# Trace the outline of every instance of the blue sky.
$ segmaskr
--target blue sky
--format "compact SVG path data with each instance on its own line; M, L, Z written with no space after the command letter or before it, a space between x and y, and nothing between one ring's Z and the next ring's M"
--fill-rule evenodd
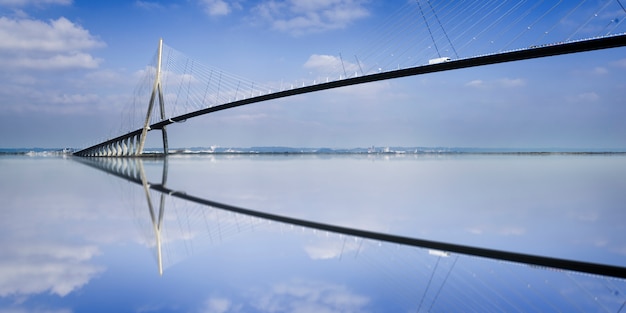
M516 39L515 32L528 26L539 33L550 31L539 43L590 37L608 31L615 33L626 30L621 22L625 15L616 1L587 1L571 15L568 7L553 6L558 1L545 1L534 11L510 1L483 10L488 18L469 21L460 15L473 16L468 8L452 7L455 2L431 1L440 14L430 20L431 31L439 42L433 45L423 23L415 23L412 29L402 28L403 20L421 21L417 8L402 1L383 2L352 0L304 1L225 1L219 0L143 1L0 0L0 147L85 147L128 130L120 126L124 110L133 100L133 88L139 83L142 70L151 62L159 39L194 60L257 82L297 82L318 77L342 55L349 68L355 66L354 55L370 68L398 61L390 57L368 56L410 43L421 57L435 56L433 48L454 57L443 36L449 36L460 56L494 51L488 41L514 42L498 48L521 48L530 45L525 34ZM169 127L171 147L208 146L301 146L306 147L441 146L524 148L598 148L623 149L626 145L626 110L623 99L626 94L626 56L623 48L413 77L294 97L221 112ZM545 12L547 17L534 24Z

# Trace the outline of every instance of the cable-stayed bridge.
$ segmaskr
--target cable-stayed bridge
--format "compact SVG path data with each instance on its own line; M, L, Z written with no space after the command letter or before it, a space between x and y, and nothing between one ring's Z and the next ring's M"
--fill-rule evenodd
M354 54L354 60L342 56L314 55L321 70L315 77L288 82L259 83L234 75L215 67L205 66L160 42L153 64L146 68L143 81L136 90L133 103L124 113L124 134L106 140L76 152L77 156L142 156L147 134L153 130L161 130L164 155L168 152L167 126L210 113L256 103L319 91L398 78L481 66L626 46L626 8L620 0L591 1L587 0L570 1L556 0L528 1L523 0L487 1L474 0L462 1L419 0L405 3L374 32L366 35L367 47Z

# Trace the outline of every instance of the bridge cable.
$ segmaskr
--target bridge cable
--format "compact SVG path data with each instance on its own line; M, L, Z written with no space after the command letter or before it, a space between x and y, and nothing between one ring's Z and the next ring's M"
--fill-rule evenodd
M430 8L434 15L440 27L444 34L452 49L454 53L456 58L458 58L458 54L448 35L439 18L430 1L431 0L427 0L428 5L429 3Z
M585 1L581 1L577 6L572 9L563 17L558 21L550 28L546 31L545 30L542 36L541 36L532 43L533 45L537 43L538 43L538 41L542 39L555 28L556 28L556 26L560 24L582 5ZM556 4L541 17L542 18L547 14L553 10L563 2L563 0L561 0ZM519 34L514 40L515 40L521 36L523 34ZM529 26L530 27L533 25Z
M455 2L451 1L444 5L441 5L437 8L439 12L447 12L443 14L443 20L450 21L456 21L459 16L463 16L464 14L469 8L463 6L463 1L459 1ZM458 59L458 54L455 47L453 46L452 41L448 35L453 25L446 31L440 22L441 18L439 18L440 14L436 16L439 23L442 30L443 30L447 40L457 56ZM431 11L435 12L435 7L431 7ZM451 8L450 6L454 3L454 4ZM447 24L453 24L451 22Z
M609 1L603 6L595 13L584 23L577 28L566 40L566 41L570 41L571 38L575 35L583 28L588 25L589 21L590 23L592 19L598 16L599 12L605 9L612 1Z
M192 77L193 77L194 63L195 63L193 59L191 59L191 65L190 72L187 84L187 96L185 102L185 107L183 108L187 109L189 107L187 106L193 105L193 98L191 104L189 104L190 92ZM196 108L191 108L194 109Z
M340 59L344 74L344 78L347 78L347 75L343 60L341 53L339 53L339 55Z
M476 26L480 22L476 22L469 26L465 24L472 22L474 17L480 13L490 9L491 4L498 1L498 0L494 1L482 1L481 6L472 11L469 10L472 9L472 5L467 6L463 13L466 13L466 16L450 31L456 31L457 28L461 28L464 30L452 40L456 41L462 39L470 30Z
M405 14L406 16L402 19L407 20L390 31L393 37L390 37L388 41L394 40L394 42L399 42L402 44L406 44L412 42L412 40L408 40L398 37L402 34L411 34L411 38L424 38L419 41L428 41L428 36L421 36L421 31L425 31L419 26L420 24L414 19L413 19L411 14ZM382 69L388 68L390 64L395 62L410 49L413 45L409 45L409 47L405 47L403 52L400 52L403 47L396 45L396 49L390 49L390 47L386 47L385 51L391 50L389 55L385 55L383 59L375 63L379 64L379 68ZM417 29L420 33L414 33ZM415 6L413 10L416 10L417 6Z
M490 30L499 23L510 15L515 12L519 9L523 7L523 5L528 1L524 0L519 2L507 10L507 11L494 21L492 22L474 37L478 37L489 30ZM490 39L485 45L489 46L489 44L493 44L497 38L499 38L503 34L503 30L495 36ZM508 27L509 29L519 21L519 19L515 19ZM540 5L544 0L538 2L534 7L535 8ZM530 8L527 12L533 11Z
M391 42L395 42L396 38L407 32L397 30L401 26L405 26L402 28L407 28L413 20L410 18L410 14L406 14L413 8L409 7L410 3L406 3L388 16L377 29L378 31L374 33L374 36L367 36L364 38L368 38L368 42L364 43L363 48L355 54L362 56L361 59L368 63L372 63L366 70L367 73L380 66L377 59L379 55L385 54L390 45Z
M616 0L617 2L625 13L626 13L626 9L623 4L622 4L620 0Z
M626 17L622 17L621 19L618 17L614 17L616 18L611 19L605 27L600 31L598 33L595 37L607 36L613 32L624 20ZM622 10L626 13L626 9L619 0L616 1ZM615 22L615 26L611 29L607 31L603 35L602 33L610 27Z
M428 38L425 36L413 36L413 38L418 37L422 37L422 39L418 41L411 41L405 40L409 44L404 47L399 47L395 50L394 55L397 59L391 60L386 64L392 63L390 62L398 61L398 69L403 63L400 62L409 62L408 67L413 67L419 64L422 64L418 58L419 57L425 57L427 60L433 57L426 57L422 55L412 55L411 50L417 47L421 48L424 44L427 45ZM453 5L453 9L456 8L462 3L461 2L457 2L453 4L453 2L447 2L447 3L440 5L440 12L447 8ZM401 57L407 54L409 53L407 60L402 61ZM420 27L414 31L423 31L423 28ZM431 6L431 11L435 12L435 7ZM449 13L443 15L447 17ZM416 61L411 60L415 57ZM451 12L455 10L450 10L447 12ZM418 11L415 8L414 11ZM439 22L439 23L441 27L441 22ZM421 49L417 50L420 51Z
M439 58L440 57L441 57L439 50L434 37L431 30L430 26L425 16L421 5L420 0L418 0L416 1L419 7L420 12L425 23L431 38L433 42L433 44L437 52Z
M502 1L494 7L487 13L482 15L479 20L474 23L470 28L467 28L468 31L476 27L481 23L506 4L506 1ZM483 32L479 32L477 35L473 35L471 39L464 44L461 48L464 48L470 44L478 38L476 37L482 33Z
M544 0L537 2L536 3L525 11L505 27L503 27L499 33L492 39L492 42L500 38L505 34L509 32L512 28L522 21L527 17L538 7L545 1ZM501 51L506 47L503 47L499 50Z

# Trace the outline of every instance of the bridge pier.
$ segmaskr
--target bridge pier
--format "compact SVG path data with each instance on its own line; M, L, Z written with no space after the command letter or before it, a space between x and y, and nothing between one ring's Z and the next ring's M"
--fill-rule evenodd
M134 149L133 145L133 141L135 137L134 136L132 137L127 138L127 156L132 156L134 153L133 149Z
M143 153L141 145L142 141L145 141L145 137L140 133L135 133L135 134L124 136L120 138L108 141L74 153L74 155L84 157L134 157L143 155ZM167 134L164 128L162 130L162 134L164 154L167 154L168 149Z
M122 140L122 156L127 156L128 150L127 144L128 138Z
M132 156L136 156L137 154L138 145L137 147L138 139L138 135L134 135L136 136L131 137L131 145L132 147L130 155Z
M124 142L125 141L121 140L117 142L117 146L118 150L117 156L124 156L124 151L125 149Z
M124 156L124 144L123 140L119 140L121 141L118 141L116 145L117 145L117 156Z

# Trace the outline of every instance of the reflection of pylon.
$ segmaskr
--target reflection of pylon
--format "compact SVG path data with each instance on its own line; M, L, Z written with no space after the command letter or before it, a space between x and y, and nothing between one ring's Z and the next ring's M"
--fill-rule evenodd
M161 120L165 119L164 103L164 99L162 90L161 77L162 51L163 42L162 37L159 41L159 44L157 58L156 75L147 112L145 121L141 136L140 142L137 148L137 155L142 155L147 133L150 129L150 118L156 97L158 96L159 103L160 109L160 116ZM166 126L164 125L161 129L162 133L163 147L163 153L166 155L168 152L168 142L167 137Z
M145 193L147 201L152 224L156 240L157 261L158 265L159 274L162 275L163 271L162 245L161 238L161 231L163 222L165 199L165 193L161 193L159 207L158 216L155 216L154 208L152 202L150 192L150 185L147 180L141 159L138 163L141 180ZM167 162L167 158L164 159L164 164L162 180L162 186L165 186L167 179L167 173L168 169Z

